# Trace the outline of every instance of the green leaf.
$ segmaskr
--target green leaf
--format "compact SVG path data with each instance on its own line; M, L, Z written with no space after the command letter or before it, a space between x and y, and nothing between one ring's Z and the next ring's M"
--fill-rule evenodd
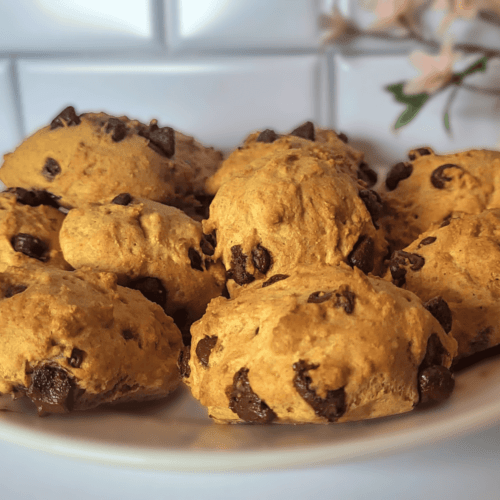
M445 129L449 132L451 131L450 120L449 116L449 112L445 112L443 118Z
M487 68L487 64L490 56L483 56L461 72L455 74L454 76L458 84L462 83L465 78L470 75L479 72L485 72Z
M398 129L406 125L412 121L430 97L429 93L423 93L412 95L408 95L404 93L404 87L405 83L392 84L386 87L386 90L392 93L396 101L406 105L406 108L396 121L395 125L395 129Z

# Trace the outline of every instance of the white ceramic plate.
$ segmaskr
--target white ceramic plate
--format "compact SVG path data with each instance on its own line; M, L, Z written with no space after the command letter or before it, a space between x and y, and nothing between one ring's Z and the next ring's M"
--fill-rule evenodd
M104 463L161 470L202 471L273 469L344 462L402 450L458 435L472 430L486 427L500 420L500 356L495 356L456 374L456 390L448 402L431 408L419 409L408 414L362 422L332 425L272 426L240 425L216 425L207 417L206 412L191 396L187 388L182 388L166 400L136 407L130 406L106 408L93 411L38 418L30 402L12 401L6 397L0 398L0 439L47 452Z

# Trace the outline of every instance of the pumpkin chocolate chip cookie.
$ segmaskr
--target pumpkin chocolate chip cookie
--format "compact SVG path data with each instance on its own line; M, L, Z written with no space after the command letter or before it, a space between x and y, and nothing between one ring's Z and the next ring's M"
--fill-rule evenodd
M445 400L451 393L455 384L449 368L456 351L456 341L444 332L439 322L422 304L418 297L381 279L364 275L360 270L343 265L333 267L319 266L298 269L266 286L256 283L233 299L218 298L209 303L206 315L192 326L192 346L183 350L180 362L183 375L193 394L208 410L209 415L218 423L320 423L353 421L406 412L421 402Z

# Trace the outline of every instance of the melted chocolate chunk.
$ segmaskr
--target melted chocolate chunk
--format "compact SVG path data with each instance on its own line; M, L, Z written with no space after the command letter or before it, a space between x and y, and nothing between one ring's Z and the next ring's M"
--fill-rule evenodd
M124 139L127 133L127 128L124 122L117 118L109 118L105 128L105 132L108 133L113 132L111 137L114 142L119 142Z
M431 149L426 147L422 147L412 151L408 155L410 160L413 161L419 156L431 155L432 154L432 150Z
M204 367L208 367L210 355L217 342L218 338L217 336L206 336L199 341L196 347L196 354L200 362Z
M322 303L328 300L332 297L333 293L334 292L328 292L316 291L311 294L308 298L307 303L313 303L317 304Z
M378 177L377 173L369 167L366 162L362 162L358 167L357 176L358 178L366 183L368 188L373 187L377 183Z
M334 307L343 308L346 314L350 314L354 311L356 295L350 290L348 286L342 285L337 291L333 292L335 297Z
M414 271L420 270L425 265L425 260L421 255L410 253L403 251L395 251L389 263L389 267L393 280L393 284L401 288L406 282L406 275L407 271L404 267L411 263L410 269Z
M57 128L62 127L66 124L66 126L75 126L80 124L82 119L77 115L73 106L68 106L58 115L53 119L50 125L50 129L53 130Z
M419 372L418 377L418 384L420 396L420 400L419 403L440 402L448 399L453 391L455 385L455 381L453 375L448 368L438 365L434 365L426 368Z
M435 365L442 365L449 353L447 352L437 334L433 333L429 337L426 349L426 353L424 358L419 368L421 370L430 366Z
M156 278L152 277L142 277L131 281L127 286L132 289L140 291L145 298L159 305L164 309L165 309L167 301L167 291L160 280Z
M489 325L488 327L481 329L477 334L471 341L469 346L469 350L470 354L473 354L484 350L488 348L490 344L490 339L493 332L493 328Z
M279 138L278 134L275 133L274 130L270 129L266 129L259 134L255 142L272 143Z
M189 378L191 371L189 363L190 359L190 346L186 346L181 349L179 356L178 365L179 365L180 373L182 378Z
M290 131L290 135L300 137L309 140L314 141L315 139L315 129L313 123L310 121L308 121L296 128L291 132Z
M237 245L231 248L231 252L232 256L231 261L231 267L227 274L227 279L233 279L237 284L242 285L248 284L255 280L253 275L249 274L246 270L246 265L247 257L242 251L241 246Z
M413 171L413 165L400 162L394 165L388 174L385 182L388 190L390 191L394 190L398 186L399 182L410 177Z
M241 418L245 422L262 424L269 423L275 419L276 415L272 409L253 392L248 379L248 368L241 368L234 376L233 381L233 385L228 387L226 392L229 399L229 408Z
M175 154L175 139L174 130L170 127L165 127L153 129L150 124L149 135L149 139L150 141L148 146L163 157L170 158Z
M372 271L374 267L374 252L375 246L374 241L370 236L362 235L357 241L348 257L348 262L351 267L357 267L366 274Z
M13 297L13 296L23 292L28 288L26 285L10 285L6 290L4 298L9 298Z
M271 265L272 261L269 251L264 247L258 244L252 251L252 258L254 266L263 274L267 273Z
M122 193L118 195L111 201L112 204L123 205L121 206L126 206L131 202L133 198L132 197L129 193Z
M417 248L419 248L422 246L430 245L431 244L435 242L437 238L435 237L426 237L420 242Z
M450 332L452 328L452 314L450 309L446 301L442 297L438 296L423 304L424 307L436 318L443 328L446 333Z
M64 413L69 411L73 408L74 385L68 373L60 367L51 365L43 365L38 367L33 371L27 393L27 396L36 404L39 416L45 413Z
M191 267L196 270L203 272L204 270L202 266L203 261L201 256L200 255L195 249L191 247L188 251L188 256L190 260Z
M288 278L290 276L288 275L282 274L278 274L273 276L262 284L262 288L269 286L277 282Z
M17 188L11 188L6 191L11 192L15 194L17 202L28 206L35 207L42 205L50 206L55 208L59 208L59 204L57 200L61 198L43 190L32 190L30 191L19 187Z
M132 331L129 329L124 329L122 332L122 336L125 340L129 340L134 339L134 335Z
M382 201L379 195L374 190L364 189L359 192L359 196L365 205L372 218L372 221L375 227L378 228L377 221L379 218L382 211Z
M16 252L20 252L29 257L34 258L41 261L47 261L45 255L48 250L48 246L44 242L38 238L29 234L24 233L20 233L12 237L11 242L12 246Z
M212 256L214 255L215 251L214 247L211 242L212 238L209 238L209 235L203 235L203 237L201 241L200 242L200 247L202 251L205 255Z
M80 368L80 367L85 355L85 352L75 347L72 350L70 358L67 358L69 365L75 368Z
M54 159L49 157L48 159L47 157L45 164L42 169L42 174L47 180L52 181L61 172L61 168L58 162Z
M335 422L346 412L345 391L343 387L335 390L328 390L325 399L317 396L316 391L311 388L312 380L308 372L311 370L317 369L319 365L308 364L303 359L293 364L295 375L293 381L295 388L299 394L313 409L317 415L327 419L328 422Z
M346 134L344 133L338 133L337 136L341 141L347 144L348 142L348 138Z
M450 225L451 222L452 214L449 215L443 219L442 224L441 222L440 228L446 227L446 226Z
M463 168L457 165L453 164L445 164L438 167L432 172L431 177L431 183L435 188L440 189L444 189L447 182L451 181L452 178L444 175L444 170L453 168L463 170Z

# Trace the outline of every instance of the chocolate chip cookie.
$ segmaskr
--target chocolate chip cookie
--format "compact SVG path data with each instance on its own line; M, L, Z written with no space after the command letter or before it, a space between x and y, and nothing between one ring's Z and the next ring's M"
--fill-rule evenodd
M409 161L396 164L389 172L384 185L379 192L383 200L385 214L381 219L381 223L394 250L399 250L409 245L422 233L430 228L431 224L443 222L453 211L477 214L486 209L500 207L500 191L497 187L500 170L500 152L484 150L473 150L444 155L435 154L430 148L420 148L409 152Z
M147 300L138 291L116 286L116 276L110 273L95 273L88 269L71 272L53 269L9 268L0 278L0 392L18 397L26 396L34 402L40 414L65 412L95 407L103 403L147 399L163 397L176 388L180 380L177 362L182 344L181 335L171 318L167 317L161 308Z
M214 258L222 260L228 273L228 287L232 295L241 286L249 284L256 279L264 281L274 274L288 274L300 264L336 264L346 262L359 268L366 273L379 271L386 251L385 239L376 226L380 207L380 199L376 193L365 188L346 174L333 169L334 160L322 160L302 149L291 149L284 151L279 151L267 158L265 165L246 176L234 177L221 186L210 207L210 218L202 222L205 234L216 233L217 243Z
M364 275L360 270L343 265L336 266L318 266L298 269L287 276L271 279L267 286L254 284L234 299L217 298L210 303L205 316L192 327L192 346L183 350L180 361L181 371L194 396L207 407L209 415L218 423L322 423L355 421L406 412L421 402L445 400L455 387L453 377L448 369L456 350L456 341L444 332L438 320L426 309L415 295L381 279Z
M187 332L191 323L201 317L209 301L222 294L225 284L225 271L221 263L214 258L216 240L210 235L203 235L200 223L193 220L178 209L148 200L136 198L127 193L122 193L107 204L90 206L71 210L64 221L60 236L62 249L66 259L75 268L88 266L96 270L116 273L119 278L119 283L142 291L144 295L162 306L168 314L174 318L181 328Z
M500 300L500 209L485 210L480 215L462 214L454 214L450 219L420 235L418 239L402 251L396 251L391 258L386 278L395 284L413 292L427 303L436 296L440 296L447 304L447 308L437 303L428 306L440 309L439 315L444 327L458 341L458 352L457 359L491 347L500 343L500 314L498 307Z
M72 107L67 107L50 124L29 137L12 153L5 155L3 165L0 171L0 179L9 187L21 187L27 189L45 190L60 198L59 203L66 208L78 207L86 203L100 202L124 192L161 202L174 203L197 190L216 163L213 152L206 156L211 162L202 167L197 163L204 158L201 145L190 138L174 131L171 127L159 127L155 119L147 126L136 120L130 120L126 117L114 117L104 113L86 113L79 116ZM180 139L178 159L176 153L176 139Z
M307 122L289 134L279 135L271 129L267 129L261 132L254 132L246 138L242 146L237 148L226 158L217 172L207 180L206 187L207 192L214 195L223 184L233 177L245 174L260 167L265 162L258 161L278 151L294 149L303 149L321 159L334 160L335 168L347 173L355 178L362 178L371 187L376 181L376 173L370 170L363 161L364 155L347 144L347 137L343 134L338 134L332 130L315 128L312 122ZM370 174L372 181L374 177L375 182L371 182Z
M65 215L56 208L57 200L46 192L34 191L28 191L21 188L16 188L0 194L0 273L10 266L23 267L37 265L62 269L70 270L71 266L64 260L59 241L59 234Z

